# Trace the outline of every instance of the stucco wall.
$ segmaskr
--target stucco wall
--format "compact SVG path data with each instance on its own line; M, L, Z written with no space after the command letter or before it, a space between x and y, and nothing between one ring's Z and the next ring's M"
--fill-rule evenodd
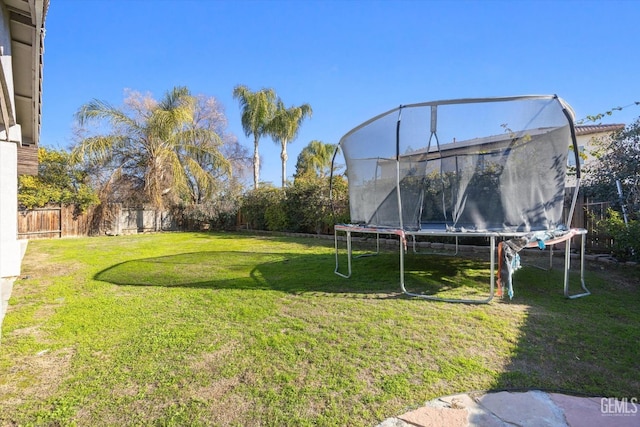
M6 312L15 277L20 274L21 255L20 244L17 237L17 145L12 142L0 142L0 326Z
M6 124L0 121L0 327L4 318L15 279L20 273L21 262L26 244L17 239L17 148L22 139L21 125L17 124L6 129ZM9 16L4 4L0 0L0 45L2 49L2 57L0 61L5 79L3 84L8 92L1 95L12 104L10 109L13 114L14 89L13 70L11 58L11 38Z
M20 274L19 248L17 238L17 147L15 142L0 142L0 258L0 277L16 276Z

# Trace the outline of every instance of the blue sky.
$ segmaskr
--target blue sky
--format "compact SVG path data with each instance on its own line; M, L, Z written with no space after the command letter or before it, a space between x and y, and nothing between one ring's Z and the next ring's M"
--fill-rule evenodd
M288 175L293 175L298 152L313 139L334 144L352 128L378 114L402 104L441 99L532 94L558 94L574 108L578 119L640 101L640 56L636 53L640 43L640 2L632 0L592 1L529 1L521 0L499 1L425 0L385 1L358 0L318 1L236 0L52 0L46 22L41 145L66 148L71 144L74 114L83 103L97 98L121 106L126 88L160 97L176 85L188 86L192 93L215 97L224 107L229 123L228 130L252 151L252 138L245 137L240 122L240 109L231 92L236 85L243 84L254 90L264 87L274 88L287 106L310 103L314 116L303 123L297 139L289 146ZM280 149L267 137L259 142L262 161L261 179L280 185ZM603 123L630 123L640 116L640 107L632 105L604 119Z

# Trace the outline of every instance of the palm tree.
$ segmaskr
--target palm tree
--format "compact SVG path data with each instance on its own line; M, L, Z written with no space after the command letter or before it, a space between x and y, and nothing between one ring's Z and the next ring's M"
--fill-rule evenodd
M239 101L242 112L241 119L242 126L246 137L253 135L254 139L253 170L254 188L258 189L259 181L260 160L258 147L260 137L266 134L266 126L274 116L276 94L273 89L262 89L256 92L252 92L249 88L243 85L237 85L233 91L233 97Z
M125 183L133 195L142 193L144 201L151 203L156 212L156 229L160 228L159 216L165 206L165 199L183 197L190 192L190 182L197 181L202 188L212 189L215 179L205 168L205 163L214 162L222 167L229 168L228 163L219 150L219 138L214 132L193 125L195 101L186 87L175 87L159 102L149 99L128 99L132 112L116 108L105 102L94 100L82 106L76 114L81 127L94 120L106 125L110 132L84 138L75 146L72 152L74 159L107 170L108 177L106 187Z
M313 140L305 147L303 149L299 155L296 167L298 176L302 176L310 173L321 178L325 178L331 171L331 165L333 156L337 146L334 144L324 143L318 140Z
M278 99L276 112L274 118L267 124L267 133L273 138L274 142L281 144L282 176L282 187L284 188L286 184L286 163L288 158L287 151L287 144L293 141L297 136L301 124L304 119L312 115L312 110L310 105L306 103L300 106L293 106L289 108L285 107L282 101Z

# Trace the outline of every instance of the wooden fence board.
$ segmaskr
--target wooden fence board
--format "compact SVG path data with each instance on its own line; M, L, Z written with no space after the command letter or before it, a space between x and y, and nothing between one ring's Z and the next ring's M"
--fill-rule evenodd
M45 238L51 238L62 237L61 220L61 206L51 206L30 210L18 211L18 238L34 239Z
M585 226L583 227L588 230L586 246L591 252L595 252L606 253L610 252L613 246L613 237L602 230L597 223L606 218L606 211L612 205L607 202L590 202L589 200L585 200L583 207Z
M56 238L73 237L86 236L90 234L90 227L93 211L92 207L83 213L77 212L74 206L67 206L53 205L45 207L29 210L22 210L18 212L18 238L25 239Z

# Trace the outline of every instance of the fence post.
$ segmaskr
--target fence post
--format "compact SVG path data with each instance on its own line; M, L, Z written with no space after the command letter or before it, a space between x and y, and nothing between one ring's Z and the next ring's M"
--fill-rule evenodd
M60 203L57 209L58 217L58 234L59 238L62 238L62 223L63 219L62 212L63 207L61 203Z

